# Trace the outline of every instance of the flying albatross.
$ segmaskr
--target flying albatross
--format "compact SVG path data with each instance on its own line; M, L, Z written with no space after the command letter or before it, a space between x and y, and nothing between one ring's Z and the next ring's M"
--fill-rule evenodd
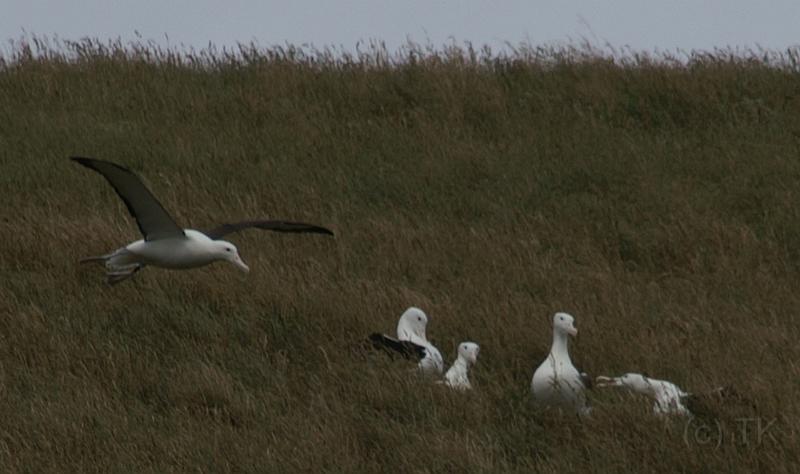
M70 157L74 161L99 173L108 181L126 205L130 213L135 219L144 239L138 240L105 255L85 258L81 262L99 261L105 264L108 283L113 285L129 278L146 265L172 269L188 269L203 266L218 260L226 260L248 273L249 267L241 260L236 246L220 238L228 234L252 227L279 232L333 234L329 229L310 224L273 220L256 220L225 224L204 232L180 227L136 175L126 168L110 162L84 157Z
M399 354L410 359L418 360L418 367L424 373L439 376L443 373L444 363L442 357L438 349L429 342L426 337L426 328L428 321L426 314L421 309L414 307L410 307L400 317L397 327L397 339L378 333L374 333L369 337L375 347Z
M582 415L588 414L591 410L586 401L585 389L590 388L589 378L586 374L578 371L571 361L568 350L568 336L577 336L577 330L574 325L574 317L566 313L558 312L553 317L553 341L550 353L535 371L531 383L531 391L536 402L544 406L552 406L571 409Z

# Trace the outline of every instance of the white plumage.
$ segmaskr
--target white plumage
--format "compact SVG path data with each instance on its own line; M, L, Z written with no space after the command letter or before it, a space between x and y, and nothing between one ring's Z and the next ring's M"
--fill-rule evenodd
M548 356L535 371L531 383L531 388L535 401L542 405L570 409L582 414L588 414L590 410L586 403L585 386L581 373L575 368L571 361L568 350L568 336L577 336L577 330L574 326L574 318L566 313L559 312L553 316L553 341L551 350Z
M426 328L428 321L428 317L420 308L410 307L401 316L397 325L397 339L380 333L373 333L369 337L374 347L385 350L391 354L398 354L406 358L417 360L419 369L424 373L439 376L443 373L444 363L441 355L437 348L426 339Z
M653 410L656 415L690 415L689 410L684 406L683 399L689 395L673 383L663 380L653 379L637 373L627 373L619 377L609 377L601 376L597 378L597 387L623 387L635 392L648 396L654 400Z
M421 309L414 307L409 307L401 316L398 322L397 329L397 336L400 341L408 341L425 349L425 355L419 362L418 366L423 372L437 375L441 375L444 370L444 363L439 350L428 341L426 335L426 329L428 322L428 317Z
M457 358L445 375L444 383L453 388L460 390L468 390L472 388L468 375L469 368L476 363L479 351L479 345L473 342L463 342L459 345Z

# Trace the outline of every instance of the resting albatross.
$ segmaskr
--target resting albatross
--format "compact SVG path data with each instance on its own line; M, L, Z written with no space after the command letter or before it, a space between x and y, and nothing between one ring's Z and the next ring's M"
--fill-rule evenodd
M459 390L468 390L472 388L468 375L469 368L476 363L479 352L479 345L473 342L462 342L459 346L457 359L445 374L444 383L450 387Z
M586 376L578 371L571 362L568 350L568 335L577 336L577 330L574 325L574 317L566 313L560 312L553 315L553 341L549 355L534 372L531 384L531 389L535 400L542 405L573 409L580 414L587 414L591 411L586 402L585 391L587 387Z
M441 376L444 367L444 363L439 350L426 339L426 327L429 319L421 309L414 307L410 307L400 317L397 327L397 339L378 333L374 333L369 337L375 347L386 349L400 354L407 358L419 360L418 366L422 373Z
M653 411L657 415L690 415L689 410L684 406L683 400L690 395L673 383L663 380L653 379L637 373L627 373L619 377L611 377L601 376L597 377L597 387L624 387L634 392L646 395L654 399Z
M209 231L203 232L179 227L158 201L136 175L126 168L110 162L82 157L70 157L76 162L101 174L111 185L126 205L130 213L135 219L144 239L135 241L106 255L84 258L81 262L99 261L105 264L108 284L116 284L132 276L146 265L174 269L187 269L203 266L218 260L225 260L231 262L243 271L248 272L249 268L241 259L235 246L219 238L228 234L252 227L281 232L297 232L333 235L331 231L323 227L303 223L269 220L255 220L221 225Z

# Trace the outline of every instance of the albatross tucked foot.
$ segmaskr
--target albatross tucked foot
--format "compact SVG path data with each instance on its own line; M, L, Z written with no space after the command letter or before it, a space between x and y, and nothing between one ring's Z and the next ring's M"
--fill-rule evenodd
M107 282L110 285L114 285L127 279L131 277L144 266L140 264L132 264L123 268L119 268L115 270L106 272Z

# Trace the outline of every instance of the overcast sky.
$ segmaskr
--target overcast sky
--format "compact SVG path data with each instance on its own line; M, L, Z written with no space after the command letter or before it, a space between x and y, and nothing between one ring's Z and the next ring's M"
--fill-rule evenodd
M291 43L296 44L332 45L352 51L359 40L384 40L392 50L409 39L438 46L452 40L497 46L507 41L513 44L528 40L531 44L576 42L584 38L599 46L609 43L616 47L628 46L637 50L709 49L728 46L752 47L758 45L770 49L781 49L800 44L800 0L616 0L489 1L469 0L296 0L289 1L253 0L2 0L0 11L0 40L19 39L24 33L72 39L85 37L135 39L137 30L143 39L176 46L206 47L210 42L220 46L255 40L262 46Z

